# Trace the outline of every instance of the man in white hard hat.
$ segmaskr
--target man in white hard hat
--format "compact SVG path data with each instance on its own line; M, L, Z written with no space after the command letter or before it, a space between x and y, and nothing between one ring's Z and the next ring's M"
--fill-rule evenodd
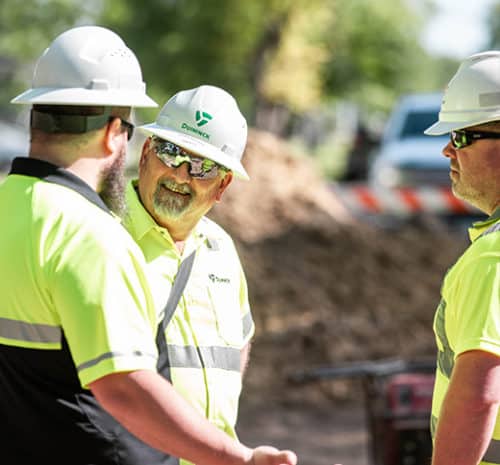
M233 97L221 88L205 85L178 92L163 107L155 122L138 128L149 136L143 146L139 168L139 179L131 182L127 190L127 213L124 224L143 251L149 266L149 276L156 306L166 320L161 330L160 353L168 354L159 370L199 412L231 437L236 437L235 426L243 372L248 358L249 344L254 328L248 300L246 280L234 245L228 234L205 215L222 196L234 176L246 180L248 176L241 162L247 139L247 125ZM180 264L193 256L194 262L185 289L172 309L163 311Z
M157 371L158 350L155 343L158 319L147 281L143 254L109 208L119 210L124 156L133 127L127 120L132 106L157 106L146 94L140 67L134 54L116 34L104 28L90 26L71 29L57 37L40 58L35 69L32 88L14 99L14 103L32 104L30 157L15 159L8 176L0 187L0 210L4 218L0 239L2 305L0 311L0 412L1 462L12 464L148 465L169 463L167 454L185 458L199 465L242 464L268 465L295 464L294 453L264 446L252 450L225 435L196 412Z
M447 273L441 291L441 301L436 312L434 323L438 352L436 379L433 399L431 428L434 441L433 465L475 465L479 463L500 464L500 424L498 408L500 404L500 51L490 51L473 55L465 60L449 83L444 96L438 121L424 132L430 135L450 134L450 141L443 150L443 154L450 159L450 176L454 194L476 206L490 216L484 221L474 223L469 232L472 243L462 256Z

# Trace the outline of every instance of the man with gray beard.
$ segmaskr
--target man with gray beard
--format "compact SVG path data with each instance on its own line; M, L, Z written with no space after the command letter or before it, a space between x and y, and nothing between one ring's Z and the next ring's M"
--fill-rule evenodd
M6 179L0 184L0 213L4 219L0 233L0 295L0 411L1 463L29 465L166 465L172 456L183 457L199 465L296 465L295 454L265 446L249 448L227 436L195 411L158 371L158 349L156 343L158 316L148 284L147 269L142 252L111 210L119 211L123 180L124 155L134 126L127 121L132 107L157 106L146 94L141 69L134 54L117 34L99 26L84 26L68 30L57 37L39 58L34 74L32 87L18 96L12 102L31 105L31 142L29 156L16 158Z
M243 180L249 178L241 162L247 139L247 125L233 97L218 87L205 85L197 88L179 92L166 103L155 122L137 128L150 136L143 145L139 168L139 178L130 183L127 190L127 211L124 224L144 252L148 266L148 275L156 308L165 322L159 328L157 343L163 363L159 370L198 412L231 437L236 438L235 426L243 373L247 364L250 340L254 331L245 278L233 241L223 229L204 215L219 201L235 175ZM163 311L181 263L194 255L194 262L186 287L172 314Z

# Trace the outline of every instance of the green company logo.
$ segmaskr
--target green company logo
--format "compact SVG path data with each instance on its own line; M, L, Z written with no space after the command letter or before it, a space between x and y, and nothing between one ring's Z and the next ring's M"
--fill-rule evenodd
M213 118L209 113L198 110L195 115L196 123L198 127L200 127L208 123Z
M205 132L204 132L197 128L195 128L191 126L184 122L183 122L181 126L181 128L194 133L208 140L209 138L210 140L210 135Z

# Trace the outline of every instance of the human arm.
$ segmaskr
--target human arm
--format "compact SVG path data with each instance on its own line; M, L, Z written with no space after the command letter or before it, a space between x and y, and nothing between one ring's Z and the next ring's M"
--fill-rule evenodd
M432 465L477 465L481 460L490 442L500 403L500 357L488 352L477 350L473 350L463 353L457 357L446 395L442 404L436 431L433 454Z
M212 425L195 411L174 389L170 383L153 371L140 370L114 374L103 377L91 383L89 387L102 406L131 432L149 445L175 456L184 458L199 465L295 465L297 459L292 451L280 451L268 446L251 449L236 441Z

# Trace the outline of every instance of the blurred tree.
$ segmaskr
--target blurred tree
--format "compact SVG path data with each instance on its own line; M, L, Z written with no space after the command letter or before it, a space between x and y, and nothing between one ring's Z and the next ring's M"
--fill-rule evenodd
M100 5L96 0L89 0L85 2L76 2L72 0L24 0L20 2L13 0L1 0L0 5L0 101L5 104L0 106L0 115L11 118L16 112L16 107L6 104L14 95L25 88L26 82L30 81L33 69L33 62L56 35L68 28L82 22L92 20L95 9Z
M249 2L239 2L232 0L213 0L206 2L195 0L150 0L147 5L133 0L108 0L103 8L102 22L111 27L126 38L139 57L152 95L161 103L178 90L206 83L220 86L235 95L247 114L251 113L253 106L253 84L258 81L261 66L261 56L256 56L255 51L260 50L260 55L265 56L269 48L275 47L274 30L279 33L283 19L292 0L253 0Z
M490 31L490 37L489 48L500 50L500 2L497 2L492 5L490 12L488 16L488 24Z
M246 1L224 0L149 0L143 3L132 0L26 0L20 3L13 0L4 0L0 4L0 79L4 68L2 90L5 101L26 85L20 86L12 93L5 82L14 83L10 70L17 64L28 63L24 77L29 80L32 70L32 61L55 35L76 24L98 24L109 27L121 35L136 53L141 63L150 94L161 103L178 90L206 83L221 86L236 96L251 124L284 134L292 117L339 99L351 99L370 108L388 108L397 94L407 91L436 87L435 82L447 82L448 73L439 81L435 64L422 50L417 40L422 15L416 13L407 0L386 0L382 2L341 0L258 0ZM139 111L139 119L153 119L157 109Z
M289 8L286 15L282 15L279 33L275 33L276 38L274 47L267 50L267 60L263 61L258 79L254 79L255 99L255 118L257 126L271 129L279 133L284 133L292 114L300 114L320 105L324 92L322 66L330 58L325 39L328 35L336 0L307 0L294 2ZM258 49L255 54L259 56Z
M416 10L403 0L387 0L383 2L339 0L336 4L330 35L326 38L331 52L330 57L324 68L324 74L326 93L332 96L347 98L368 106L387 110L399 94L411 91L434 90L436 84L431 66L427 55L419 43L419 34L425 18L426 10Z

